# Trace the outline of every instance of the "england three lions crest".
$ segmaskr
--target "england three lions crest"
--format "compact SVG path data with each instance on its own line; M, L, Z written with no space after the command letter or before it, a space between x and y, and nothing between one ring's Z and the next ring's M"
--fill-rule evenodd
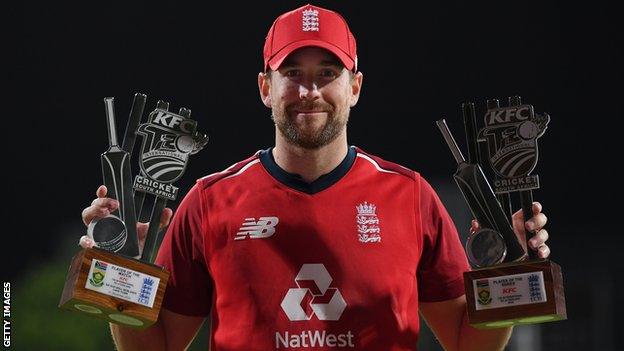
M539 179L537 175L528 175L536 166L538 158L538 152L537 139L543 135L550 120L549 114L535 114L531 104L490 109L485 113L485 127L479 133L479 141L487 141L490 164L499 177L494 181L494 189L496 193L505 193L514 191L534 189L539 188Z
M364 202L356 206L357 213L356 217L356 221L358 232L358 238L360 242L365 243L381 242L380 224L379 219L376 214L376 206L371 203Z

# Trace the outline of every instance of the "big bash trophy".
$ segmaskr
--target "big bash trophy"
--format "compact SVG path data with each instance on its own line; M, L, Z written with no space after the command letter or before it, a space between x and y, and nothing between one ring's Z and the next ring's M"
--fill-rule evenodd
M110 148L101 155L103 181L108 190L107 196L119 201L119 208L106 217L90 222L86 233L95 243L95 248L81 249L72 260L59 304L60 308L83 313L123 325L142 329L154 324L158 317L169 275L167 271L153 263L164 232L159 230L160 218L168 200L175 200L179 190L172 183L180 178L186 169L190 155L195 154L205 146L208 138L197 131L197 121L190 119L191 111L183 107L178 114L170 112L168 102L158 101L156 108L149 116L147 123L140 124L146 101L146 95L137 93L134 97L133 104L124 135L123 144L119 144L116 133L113 98L104 98ZM144 249L140 250L136 229L137 219L141 217L146 194L151 194L155 198L150 217ZM140 153L140 175L132 179L131 157L137 134L143 138Z
M532 250L525 250L515 234L511 222L512 209L510 193L518 192L525 222L533 216L532 205L533 201L532 190L539 188L539 176L530 174L537 162L537 139L544 134L550 118L547 114L535 114L532 105L522 104L519 96L509 97L509 107L500 107L497 99L488 100L484 128L477 133L474 103L465 103L462 107L470 160L465 159L443 119L436 122L458 165L454 178L473 214L480 224L480 229L470 235L466 243L466 251L473 270L464 273L464 279L469 321L472 326L480 328L498 328L514 325L531 324L567 319L561 267L548 259L537 259ZM490 162L495 176L493 190L481 167L479 142L487 144ZM527 246L529 240L535 233L527 233Z

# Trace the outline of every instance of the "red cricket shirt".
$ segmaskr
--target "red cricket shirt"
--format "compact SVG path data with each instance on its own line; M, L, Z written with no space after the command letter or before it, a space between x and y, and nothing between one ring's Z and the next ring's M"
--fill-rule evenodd
M347 156L337 168L310 184L278 167L269 148L221 172L199 179L181 203L172 221L159 252L157 262L171 273L162 307L184 315L212 317L211 339L212 350L415 350L419 332L418 303L452 299L464 294L462 274L469 266L452 220L432 188L418 173L368 154L352 146Z

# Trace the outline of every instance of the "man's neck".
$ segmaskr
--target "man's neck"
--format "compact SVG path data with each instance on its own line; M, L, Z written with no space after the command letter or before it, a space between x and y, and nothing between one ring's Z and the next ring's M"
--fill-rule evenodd
M330 172L338 166L344 159L348 152L348 146L346 138L346 133L343 133L334 140L328 144L318 149L306 149L287 142L279 136L276 139L276 144L272 151L274 159L278 166L287 172L300 175L304 181L310 183L317 179L321 176Z

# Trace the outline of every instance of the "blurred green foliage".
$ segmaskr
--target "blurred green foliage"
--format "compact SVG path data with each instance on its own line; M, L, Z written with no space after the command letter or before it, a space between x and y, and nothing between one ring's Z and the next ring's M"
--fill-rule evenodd
M108 323L102 320L74 312L59 309L58 305L71 259L71 255L61 255L53 261L48 260L27 269L21 279L11 283L11 350L61 350L65 351L80 350L115 350L109 328ZM207 350L208 330L204 325L188 350Z
M106 321L59 309L58 305L70 260L64 262L58 260L54 262L47 261L28 269L22 279L12 284L12 347L17 350L115 350Z

